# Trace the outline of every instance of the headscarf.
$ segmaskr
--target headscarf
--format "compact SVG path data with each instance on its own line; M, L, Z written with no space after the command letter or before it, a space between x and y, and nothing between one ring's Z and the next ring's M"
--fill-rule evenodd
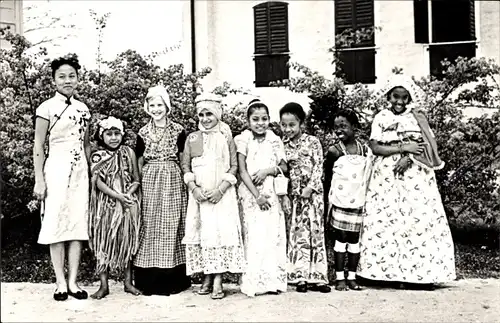
M382 94L385 96L396 87L402 87L406 89L410 95L412 100L406 107L405 113L412 113L418 124L421 130L423 140L425 145L423 154L418 155L410 154L410 158L417 164L421 166L437 170L444 168L444 163L440 158L438 153L437 144L428 122L426 115L422 109L416 108L420 102L424 99L425 94L411 78L402 74L394 74L389 79L383 89Z
M124 134L124 129L122 121L114 117L111 116L105 119L104 119L99 122L99 136L102 137L103 132L106 130L114 128L118 129L123 136Z
M144 105L144 109L149 115L149 100L150 100L155 97L160 97L164 102L167 109L166 114L168 116L171 112L172 108L170 100L170 97L167 91L164 86L160 85L158 85L149 88L146 96Z
M205 109L210 112L220 121L222 116L222 101L218 96L211 94L204 94L204 95L197 98L196 103L196 110L198 115L202 110L204 110Z

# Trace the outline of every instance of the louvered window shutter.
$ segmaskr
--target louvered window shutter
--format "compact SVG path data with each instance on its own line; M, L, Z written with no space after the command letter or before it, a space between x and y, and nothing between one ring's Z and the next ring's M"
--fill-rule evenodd
M282 2L264 2L254 7L254 17L255 59L255 83L256 87L269 86L269 82L288 79L289 75L289 68L287 64L289 59L288 12L288 3Z
M415 43L429 43L429 27L428 12L429 14L428 7L428 0L413 0L414 18L414 23Z
M354 12L355 15L354 20L354 27L357 31L362 28L374 28L374 0L356 0L352 2L354 2ZM375 46L374 33L371 38L363 41L358 44L357 43L357 47Z
M468 40L476 40L475 29L475 1L473 0L469 0L469 31L470 39Z

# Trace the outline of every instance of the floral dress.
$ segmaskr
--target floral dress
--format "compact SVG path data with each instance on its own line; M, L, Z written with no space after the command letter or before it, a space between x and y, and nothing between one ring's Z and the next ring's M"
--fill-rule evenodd
M261 185L256 187L261 194L268 195L271 206L268 210L261 210L258 205L254 196L243 182L239 186L238 192L243 214L243 240L247 267L241 278L241 291L249 296L271 292L286 291L287 287L286 260L286 233L284 216L279 199L274 190L274 177L268 176ZM277 166L281 161L286 159L282 141L270 129L266 133L265 138L261 141L255 138L248 129L234 138L238 152L246 156L247 171L251 175L261 169Z
M88 214L89 192L88 163L85 155L84 142L85 131L90 117L89 110L85 104L72 97L69 102L65 96L57 92L54 97L42 103L36 110L36 116L49 121L49 147L48 154L44 167L44 173L47 189L47 195L44 202L44 211L41 230L39 235L38 244L51 244L64 241L81 240L88 240Z
M361 234L361 251L357 274L367 279L413 283L437 283L455 280L454 246L433 170L413 163L404 175L395 177L392 169L401 156L396 154L387 157L375 156L371 177L368 187L366 206L366 213ZM422 136L419 126L410 109L397 116L387 108L376 115L372 125L371 139L383 144L388 144L410 139L416 141Z
M289 166L291 186L292 213L289 231L288 252L288 283L296 283L301 282L327 284L327 263L324 230L324 219L323 214L324 210L323 187L321 180L323 172L323 154L320 142L315 136L303 134L296 143L289 140L285 142L285 151ZM300 198L305 187L310 187L313 191L309 199Z

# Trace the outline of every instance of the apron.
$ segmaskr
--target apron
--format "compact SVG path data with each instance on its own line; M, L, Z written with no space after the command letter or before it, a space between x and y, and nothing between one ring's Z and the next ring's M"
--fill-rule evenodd
M357 146L357 150L361 155L356 154L354 155L349 154L344 144L340 141L340 147L344 155L339 157L334 165L331 184L331 188L329 194L329 204L337 207L349 209L361 208L365 206L367 188L371 170L369 161L370 159L364 151L363 146L356 140Z

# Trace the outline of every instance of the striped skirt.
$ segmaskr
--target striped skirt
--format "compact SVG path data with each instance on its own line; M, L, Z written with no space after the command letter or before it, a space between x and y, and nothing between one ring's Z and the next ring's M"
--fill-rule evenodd
M330 205L329 222L331 226L335 229L345 231L356 232L360 232L362 225L365 212L365 208L341 208L334 205Z

